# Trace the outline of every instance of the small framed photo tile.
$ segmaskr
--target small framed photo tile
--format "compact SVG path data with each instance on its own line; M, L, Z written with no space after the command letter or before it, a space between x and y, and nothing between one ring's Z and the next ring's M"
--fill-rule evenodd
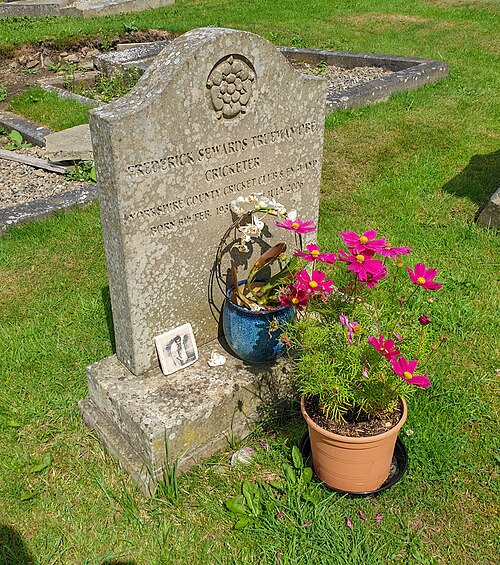
M161 369L164 375L169 375L192 364L198 360L198 352L193 331L190 322L183 325L168 331L154 338L158 354Z

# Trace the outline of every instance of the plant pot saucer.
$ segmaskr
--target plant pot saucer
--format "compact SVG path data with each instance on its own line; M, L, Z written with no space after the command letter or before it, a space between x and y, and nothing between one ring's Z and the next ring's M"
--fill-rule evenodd
M366 492L352 492L339 490L322 483L324 487L332 491L350 495L356 497L368 496L377 494L386 490L398 482L403 476L407 470L408 464L408 456L407 451L402 441L399 437L396 442L391 465L389 476L382 486L375 490ZM306 432L302 438L299 447L306 465L312 467L311 446L308 432Z

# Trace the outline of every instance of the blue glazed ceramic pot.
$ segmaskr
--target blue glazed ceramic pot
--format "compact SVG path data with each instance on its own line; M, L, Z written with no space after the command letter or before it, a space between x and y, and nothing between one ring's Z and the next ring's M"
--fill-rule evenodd
M225 339L234 353L243 360L252 363L263 363L272 361L284 353L285 347L280 338L283 331L281 325L293 319L294 313L294 308L290 306L283 306L275 309L255 312L239 306L230 301L229 297L230 291L228 291L223 307L222 316L222 322ZM278 329L270 333L269 326L276 319L280 325Z

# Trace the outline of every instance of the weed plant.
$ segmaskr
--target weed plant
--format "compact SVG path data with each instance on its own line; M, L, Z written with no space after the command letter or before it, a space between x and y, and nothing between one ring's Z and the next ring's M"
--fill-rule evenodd
M106 104L123 96L131 90L135 85L140 77L140 73L136 68L132 67L124 72L111 77L101 74L97 76L93 85L89 88L72 88L77 93L92 98L97 98Z

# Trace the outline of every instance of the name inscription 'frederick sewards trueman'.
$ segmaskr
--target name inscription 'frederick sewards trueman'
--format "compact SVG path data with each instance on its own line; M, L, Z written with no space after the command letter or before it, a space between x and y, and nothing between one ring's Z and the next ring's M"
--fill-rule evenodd
M90 120L99 185L101 210L118 358L137 376L158 364L153 338L167 329L191 322L199 345L218 337L218 326L214 313L224 296L208 292L214 256L222 233L231 221L230 200L256 192L275 198L289 209L298 208L305 217L314 221L317 217L323 136L326 81L317 77L307 77L295 71L274 46L262 38L246 32L207 28L193 31L171 42L149 68L131 92L120 100L92 111ZM272 231L266 244L271 245L284 235Z
M245 151L292 140L296 137L306 136L316 131L317 125L315 121L310 121L299 124L237 140L208 147L203 147L136 164L127 165L127 173L137 177L146 176L163 171L175 170L183 167L210 160L215 157L241 153ZM212 180L206 177L207 181Z

